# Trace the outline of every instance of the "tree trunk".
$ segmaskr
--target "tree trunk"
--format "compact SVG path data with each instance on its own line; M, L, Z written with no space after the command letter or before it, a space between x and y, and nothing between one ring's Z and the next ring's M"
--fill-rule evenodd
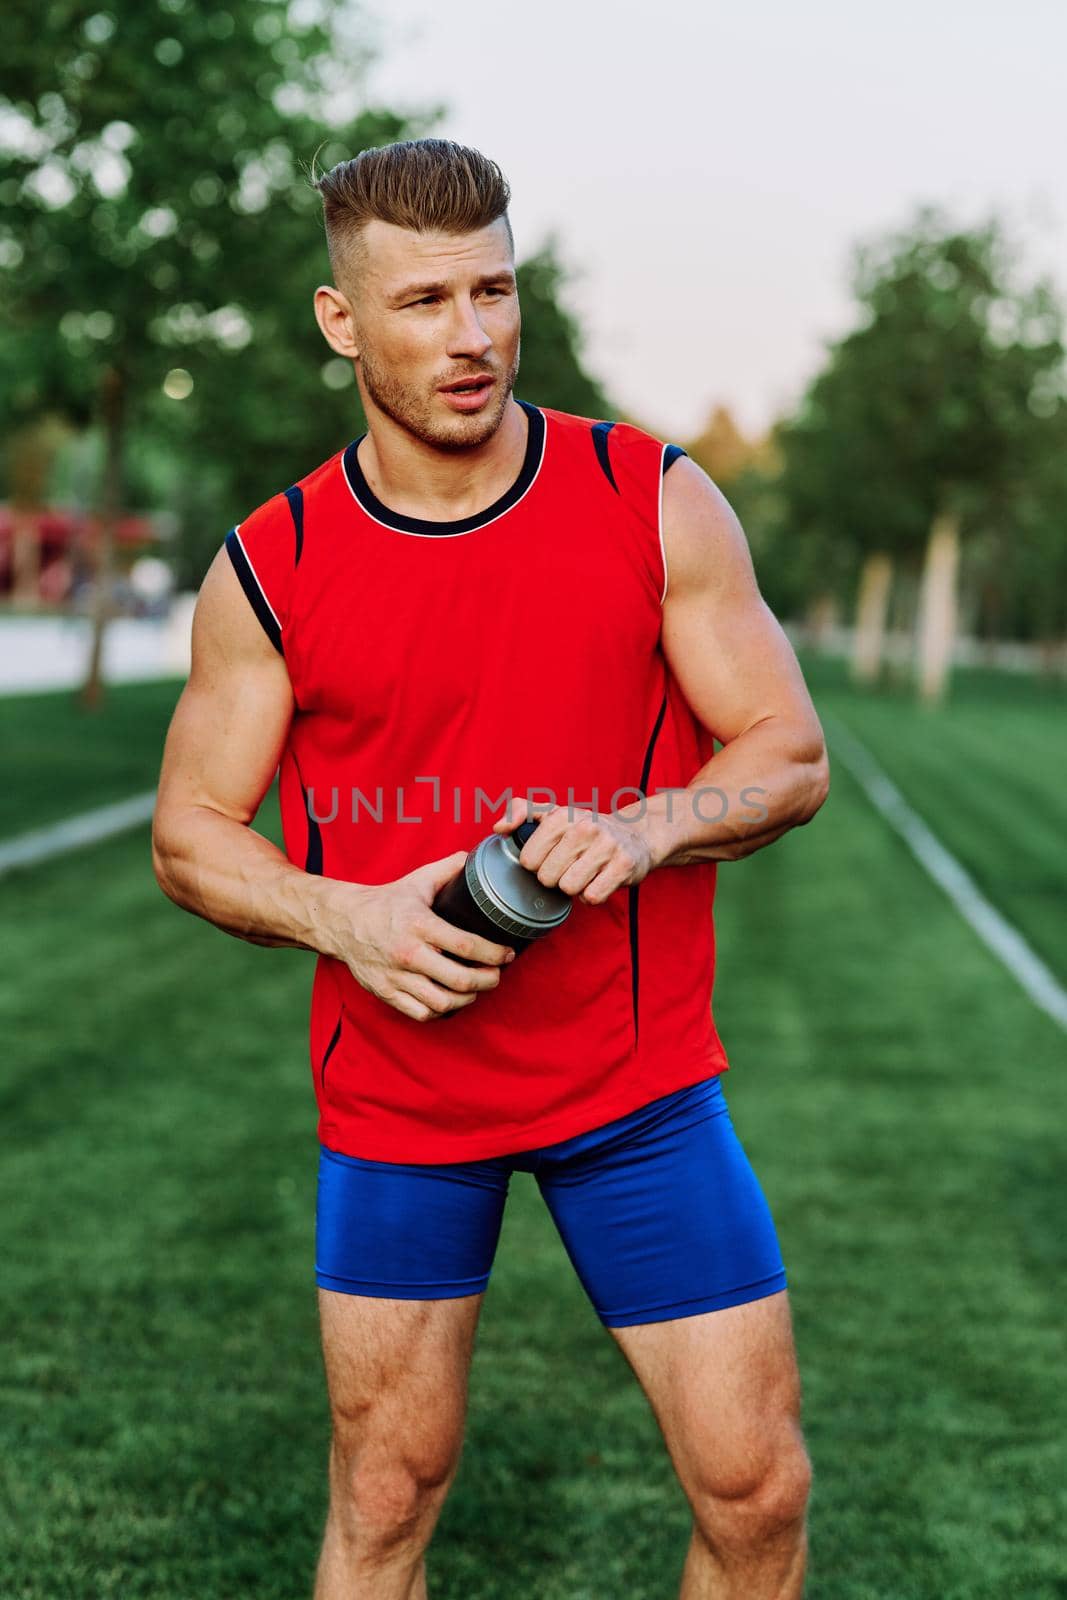
M957 609L957 579L960 549L960 516L955 510L943 510L934 517L927 548L920 595L918 640L918 678L920 698L927 703L939 703L945 695L955 638Z
M851 663L851 676L855 682L875 683L880 675L885 641L887 616L892 580L892 561L888 554L879 552L866 556L860 579Z
M47 497L48 481L57 452L70 432L69 426L58 415L47 413L7 434L4 453L9 500L12 519L12 577L11 598L14 603L32 608L42 601L41 580L42 563L40 521Z
M1067 675L1067 639L1045 635L1036 640L1038 668L1040 676Z
M828 593L820 593L815 596L808 605L805 617L805 629L806 641L809 646L820 653L825 651L830 635L837 623L837 601L835 595Z
M35 608L40 602L40 542L35 510L29 506L12 504L11 599L13 603L28 608Z
M92 632L88 666L80 697L83 707L93 709L99 706L103 697L102 661L105 630L111 609L115 531L120 512L122 492L122 461L125 382L123 372L109 366L104 373L101 385L100 412L105 437L105 454L100 496L98 529L94 555L94 578L92 596Z

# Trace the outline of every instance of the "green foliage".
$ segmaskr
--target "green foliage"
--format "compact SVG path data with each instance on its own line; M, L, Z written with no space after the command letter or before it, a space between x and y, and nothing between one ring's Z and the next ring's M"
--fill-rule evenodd
M1040 444L1012 496L990 499L964 553L964 580L971 592L974 625L980 636L1017 638L1051 643L1067 637L1067 405L1060 401L1053 414L1035 425L1033 443Z
M539 251L519 266L517 272L522 318L522 344L517 392L535 403L597 419L614 416L611 403L598 383L586 373L581 361L579 328L576 320L562 304L561 295L565 274L556 237L550 235Z
M313 23L287 0L238 0L219 10L168 0L149 6L118 0L105 11L70 5L47 6L44 21L22 6L9 21L0 73L0 92L13 112L1 192L6 214L0 234L0 284L5 308L0 326L0 428L50 409L84 426L96 418L99 387L109 367L123 378L127 427L139 442L125 486L126 501L158 503L155 492L194 529L193 544L257 489L266 458L283 474L321 444L346 437L351 402L322 382L323 350L307 301L328 264L316 195L303 170L317 150L327 163L412 132L413 123L372 108L338 119L329 107L348 77L356 84L367 56L351 6L324 0ZM188 399L169 398L161 387L171 369L184 369L193 385Z
M195 585L228 527L271 494L308 472L366 427L350 365L331 356L313 316L312 291L330 276L319 198L309 181L313 161L325 168L368 147L427 134L443 108L403 116L363 104L358 89L369 56L369 26L348 0L323 0L313 9L290 0L234 0L222 9L173 0L113 0L104 11L67 3L17 9L7 21L0 70L0 105L9 109L5 170L0 183L0 432L49 410L85 427L96 422L101 381L109 367L122 373L126 398L125 500L135 505L167 505L182 523L180 581ZM551 244L522 267L524 391L544 403L603 412L607 404L580 366L576 325L556 300L561 274ZM177 368L186 396L173 399L162 383Z
M851 584L856 552L846 541L836 537L828 521L818 516L799 526L787 495L788 485L782 474L752 463L727 480L724 489L747 534L759 586L768 605L778 617L798 618L803 615L810 598L830 592L842 599Z
M73 5L47 6L44 21L22 6L9 22L0 74L0 91L22 122L9 141L2 195L6 213L2 240L6 296L4 360L17 359L22 338L54 339L55 361L21 363L8 405L24 415L44 406L89 412L103 365L118 367L135 393L155 389L169 366L218 357L278 331L256 324L281 301L293 274L312 270L307 234L318 201L306 184L296 182L295 151L312 150L322 142L321 110L336 63L338 4L325 0L322 24L301 25L283 0L239 0L217 11L171 0L149 7L122 0L104 13ZM339 132L363 142L394 135L401 124L386 113L364 113ZM352 48L341 59L355 67Z
M936 510L952 502L963 511L965 536L992 522L1008 537L1029 519L1050 522L1064 510L1063 497L1044 467L1064 408L1063 316L1048 283L1018 284L1015 253L996 221L971 231L953 229L934 208L923 208L912 228L857 250L853 279L861 316L857 327L829 349L828 360L797 412L779 431L784 458L782 539L794 545L793 584L797 589L828 574L831 586L847 581L866 552L884 549L906 565L917 563Z

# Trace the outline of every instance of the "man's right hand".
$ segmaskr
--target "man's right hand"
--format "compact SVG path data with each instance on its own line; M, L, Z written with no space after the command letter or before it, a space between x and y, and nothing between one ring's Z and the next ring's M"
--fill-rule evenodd
M440 888L461 869L468 853L464 849L416 869L397 880L381 885L347 885L335 880L330 898L331 948L345 962L362 987L415 1021L431 1021L473 1004L480 992L498 987L502 968L514 958L513 949L456 927L432 912L432 903ZM479 964L471 966L449 959L449 953Z

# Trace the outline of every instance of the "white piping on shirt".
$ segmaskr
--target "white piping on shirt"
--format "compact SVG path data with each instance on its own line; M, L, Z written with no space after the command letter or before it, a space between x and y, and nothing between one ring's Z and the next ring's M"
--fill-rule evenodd
M665 547L663 527L663 493L665 476L664 465L668 442L662 445L659 468L658 513L658 527L659 541L664 571L664 581L661 602L661 607L666 599L668 583L667 561Z

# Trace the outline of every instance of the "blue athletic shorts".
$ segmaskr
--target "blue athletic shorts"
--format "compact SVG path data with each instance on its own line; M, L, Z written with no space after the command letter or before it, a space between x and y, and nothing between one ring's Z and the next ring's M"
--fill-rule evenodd
M507 1156L441 1165L395 1163L347 1156L320 1145L316 1219L316 1283L329 1290L387 1298L434 1299L474 1295L487 1287L513 1170L533 1173L585 1291L604 1326L615 1327L682 1317L762 1298L786 1287L786 1277L770 1209L732 1124L718 1075L653 1100L637 1111L560 1142Z

